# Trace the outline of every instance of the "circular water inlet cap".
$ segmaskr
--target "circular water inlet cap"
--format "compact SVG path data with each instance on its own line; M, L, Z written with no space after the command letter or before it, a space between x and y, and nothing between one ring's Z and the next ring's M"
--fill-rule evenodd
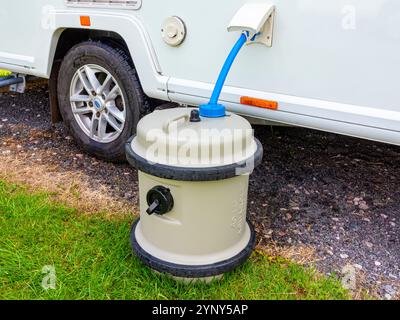
M161 30L163 39L168 45L173 46L178 46L184 42L186 35L186 27L184 22L178 17L173 16L175 17L170 17L165 20L162 26Z

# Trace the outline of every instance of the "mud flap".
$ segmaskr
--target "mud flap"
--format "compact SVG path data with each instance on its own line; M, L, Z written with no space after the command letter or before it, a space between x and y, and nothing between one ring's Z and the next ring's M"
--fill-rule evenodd
M63 121L59 108L57 93L57 88L58 76L61 65L62 60L55 60L53 65L52 70L49 81L49 97L51 113L51 118L52 124L55 124Z

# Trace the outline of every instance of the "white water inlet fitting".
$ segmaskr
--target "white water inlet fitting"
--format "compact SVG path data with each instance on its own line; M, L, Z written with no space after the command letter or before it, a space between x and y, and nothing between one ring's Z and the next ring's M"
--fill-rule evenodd
M271 3L247 3L241 7L229 24L228 29L229 32L238 31L246 31L250 33L248 44L262 44L268 47L272 46L275 16L276 10L275 6Z

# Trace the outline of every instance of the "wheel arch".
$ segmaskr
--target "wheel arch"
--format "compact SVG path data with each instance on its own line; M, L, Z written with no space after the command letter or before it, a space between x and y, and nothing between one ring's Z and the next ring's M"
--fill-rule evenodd
M59 109L57 94L57 81L60 67L63 59L70 49L76 45L89 40L100 41L109 44L125 51L130 59L130 63L135 65L127 45L123 38L118 33L101 30L93 30L73 28L69 28L67 29L63 29L57 38L57 39L51 65L49 84L50 105L51 111L51 117L52 123L56 123L62 121L62 118Z
M75 28L66 28L68 29L63 29L59 37L58 37L52 61L53 66L55 61L63 58L72 47L78 44L89 40L98 41L107 41L114 44L120 48L125 50L132 60L132 58L128 46L124 39L117 33L112 31L98 30L81 29Z
M150 98L169 101L167 89L167 85L168 77L163 75L154 50L150 38L141 22L132 15L124 14L94 14L92 11L76 13L62 11L56 13L57 23L55 27L51 42L51 51L49 55L49 67L48 74L50 78L50 86L49 86L52 117L53 122L61 121L56 94L58 72L63 58L68 51L75 45L88 40L103 41L124 50L130 58L137 72L144 93ZM81 15L91 16L92 26L88 28L83 28L79 23Z

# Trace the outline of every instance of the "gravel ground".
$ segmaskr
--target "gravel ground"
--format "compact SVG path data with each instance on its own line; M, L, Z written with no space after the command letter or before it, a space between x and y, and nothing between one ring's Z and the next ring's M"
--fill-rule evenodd
M382 299L394 299L400 296L400 204L398 200L400 195L399 147L298 128L283 128L257 127L256 134L265 147L264 161L251 178L249 206L250 217L257 226L261 248L280 248L282 253L291 252L293 257L304 258L305 252L312 252L305 262L315 265L320 272L340 274L353 271L357 274L357 290L364 289ZM51 126L46 84L34 85L25 95L0 93L0 157L14 152L24 152L24 158L33 165L39 161L58 166L62 170L81 171L90 176L94 189L98 183L107 185L116 198L125 201L137 202L136 172L126 164L114 164L106 163L82 153L61 124Z

